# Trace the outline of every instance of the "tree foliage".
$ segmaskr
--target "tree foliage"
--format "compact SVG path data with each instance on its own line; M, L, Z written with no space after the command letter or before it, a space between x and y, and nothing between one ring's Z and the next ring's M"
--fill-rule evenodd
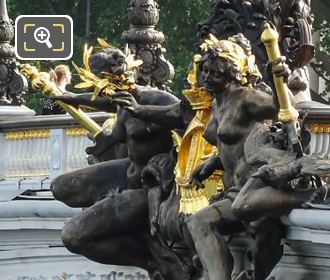
M315 21L313 22L314 31L319 32L320 38L318 42L316 42L316 60L321 63L320 67L312 66L318 75L325 79L326 83L326 87L325 91L320 94L326 97L330 102L330 22L330 7L327 0L315 0L311 2L311 3Z
M318 45L319 49L323 52L328 55L328 58L330 58L330 23L326 21L323 21L320 26L320 41ZM320 74L325 80L326 82L326 88L324 93L322 94L327 95L329 101L330 99L330 71L327 69L323 69Z

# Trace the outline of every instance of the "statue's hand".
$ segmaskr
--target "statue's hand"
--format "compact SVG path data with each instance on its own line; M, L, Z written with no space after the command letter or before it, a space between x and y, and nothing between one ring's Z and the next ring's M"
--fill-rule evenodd
M286 58L285 56L281 56L281 57L272 62L272 74L273 74L277 77L283 77L284 81L287 82L289 77L291 73L291 71L289 68L288 64L286 64Z
M191 176L189 184L197 186L195 187L198 188L205 188L205 185L203 184L203 180L206 179L204 175L205 171L204 170L204 165L206 164L201 164L194 170Z
M88 155L92 155L97 158L98 157L107 151L113 144L113 139L112 135L106 135L102 132L98 133L100 134L97 134L94 140L96 145L89 147L86 148L86 152Z
M211 176L214 172L214 171L218 169L219 161L218 157L214 156L216 157L212 157L208 160L202 164L197 167L193 172L190 179L190 184L194 185L198 188L205 188L203 181Z
M122 91L124 92L117 92L113 94L112 95L112 102L119 105L125 109L126 110L134 114L138 114L138 113L142 106L136 101L132 94Z

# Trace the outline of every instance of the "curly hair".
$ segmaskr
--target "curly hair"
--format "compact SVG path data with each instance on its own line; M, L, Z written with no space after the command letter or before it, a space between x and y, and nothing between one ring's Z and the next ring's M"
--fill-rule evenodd
M223 73L229 80L234 80L238 82L241 82L241 74L239 68L235 65L223 58L218 56L218 50L214 49L211 49L205 53L202 58L199 65L199 70L202 71L203 66L206 61L209 60L214 61L216 62L219 69L223 66L223 62L224 62L226 66Z
M120 56L121 56L125 57L124 53L119 50L120 49L112 48L105 48L100 51L93 53L89 59L88 63L93 73L98 76L103 72L109 72L111 69L112 64L114 60Z

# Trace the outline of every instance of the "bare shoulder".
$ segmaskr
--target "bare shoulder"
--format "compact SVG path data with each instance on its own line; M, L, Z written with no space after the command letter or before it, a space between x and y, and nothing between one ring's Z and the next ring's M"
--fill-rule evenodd
M244 87L242 91L244 98L246 101L251 102L255 101L259 103L260 101L264 101L267 102L272 100L272 98L271 91L267 90L263 90L263 88L260 88Z

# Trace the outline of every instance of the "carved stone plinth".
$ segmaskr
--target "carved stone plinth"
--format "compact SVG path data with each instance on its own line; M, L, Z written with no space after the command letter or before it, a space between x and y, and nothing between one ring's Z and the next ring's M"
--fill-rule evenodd
M141 85L148 85L162 89L168 89L168 85L174 76L174 69L171 63L165 59L164 54L166 50L161 45L165 39L164 34L154 29L159 20L159 15L158 4L153 0L134 0L130 1L129 14L130 30L123 32L122 36L123 40L127 43L131 51L136 55L136 59L140 59L143 60L143 64L140 69L137 83Z

